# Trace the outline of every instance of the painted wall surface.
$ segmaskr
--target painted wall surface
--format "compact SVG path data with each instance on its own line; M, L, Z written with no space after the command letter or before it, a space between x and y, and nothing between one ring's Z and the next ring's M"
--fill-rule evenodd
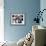
M38 12L40 8L40 1L38 0L4 0L4 31L5 35L4 33L5 37L5 40L10 41L17 41L21 38L25 36L28 32L32 30L32 25L35 23L33 21L34 17L38 16L36 14L36 12ZM14 13L19 14L17 13L21 14L21 13L25 15L26 18L25 25L21 26L12 26L10 23L11 12L12 13Z
M41 25L46 27L46 10L43 12L42 18L43 16L43 23L41 20L40 25ZM46 4L46 0L41 0L40 3L40 7L41 11L44 9L46 9Z

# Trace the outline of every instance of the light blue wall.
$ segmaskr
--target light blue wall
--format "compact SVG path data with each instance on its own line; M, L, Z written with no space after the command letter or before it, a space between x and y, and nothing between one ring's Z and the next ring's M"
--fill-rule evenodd
M40 7L40 1L38 0L4 0L4 24L5 28L4 26L5 30L4 28L5 32L4 31L5 35L4 33L5 37L5 40L10 41L17 41L21 38L25 36L30 30L31 32L32 26L33 23L34 25L33 20L35 16L36 18L36 12L39 11ZM26 18L25 25L23 26L12 26L10 23L10 18L11 14L9 13L23 13L24 14Z
M45 26L46 28L46 10L43 12L42 18L43 16L43 21L44 22L40 21L40 25ZM43 11L41 10L46 9L46 4L46 0L41 0L40 3L40 10Z

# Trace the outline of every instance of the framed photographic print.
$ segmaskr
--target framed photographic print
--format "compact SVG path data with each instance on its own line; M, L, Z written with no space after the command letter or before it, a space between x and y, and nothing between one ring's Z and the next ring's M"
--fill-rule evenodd
M12 14L11 17L11 24L14 25L24 25L25 23L25 18L24 14Z

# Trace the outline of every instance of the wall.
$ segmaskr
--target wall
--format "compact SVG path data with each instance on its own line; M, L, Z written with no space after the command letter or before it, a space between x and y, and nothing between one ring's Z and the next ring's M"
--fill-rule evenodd
M42 18L43 16L43 23L41 20L40 25L41 25L46 27L46 19L45 21L46 17L46 10L43 12ZM41 11L44 9L46 9L46 4L46 0L41 0L40 3L40 7Z
M36 23L33 22L34 17L38 16L36 14L34 14L40 10L40 0L4 0L4 31L5 35L4 33L5 37L5 40L10 41L17 41L21 38L25 36L28 32L32 30L32 25ZM21 26L12 26L10 23L10 19L11 13L18 13L16 14L21 13L23 13L24 14L26 18L25 25Z

